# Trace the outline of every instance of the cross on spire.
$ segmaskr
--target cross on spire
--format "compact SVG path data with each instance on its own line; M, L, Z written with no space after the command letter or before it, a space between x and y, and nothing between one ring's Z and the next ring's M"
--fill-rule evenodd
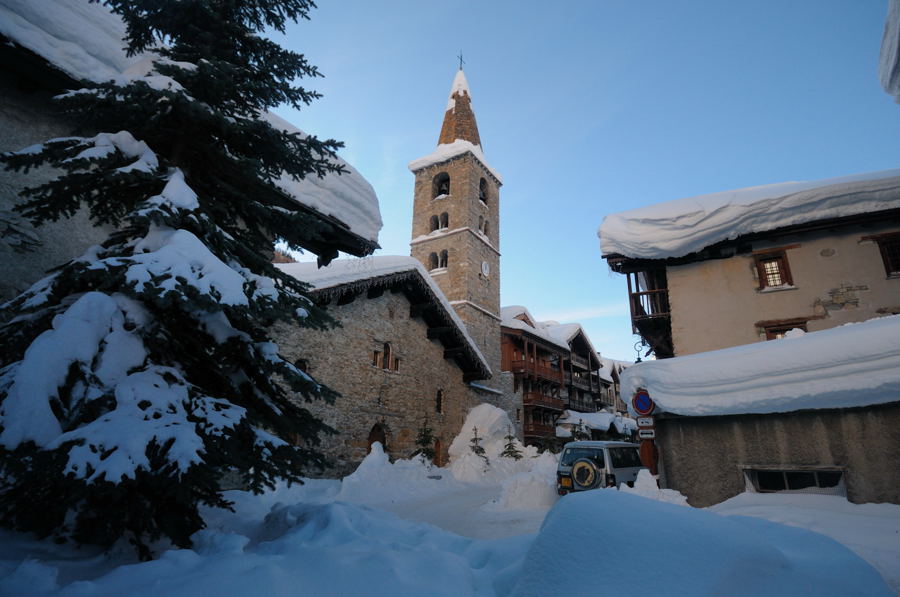
M463 70L463 66L464 62L462 53L460 50L460 54L456 57L458 58L460 63L459 68L459 70Z

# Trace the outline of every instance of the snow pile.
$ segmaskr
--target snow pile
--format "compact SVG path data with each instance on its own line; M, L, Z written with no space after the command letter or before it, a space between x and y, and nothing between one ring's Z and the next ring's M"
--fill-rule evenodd
M886 17L884 33L881 47L878 72L881 84L887 93L893 96L896 102L900 104L900 0L889 0L888 13Z
M467 140L457 139L452 143L438 145L436 149L430 154L412 161L408 165L410 172L416 172L430 166L444 162L467 153L471 153L484 168L502 184L502 176L490 166L487 162L481 147Z
M403 498L427 496L446 491L456 485L452 476L421 458L401 459L391 462L378 441L371 445L371 451L353 473L343 479L337 499L348 502L369 504L390 502L398 498L398 488L402 488Z
M558 457L550 452L544 452L535 457L530 458L527 464L531 470L515 474L501 482L501 492L499 498L488 506L490 509L503 510L515 510L548 509L559 499L556 490L556 473L558 465Z
M754 516L774 522L807 529L827 536L843 544L873 565L882 575L890 586L900 594L900 519L900 505L884 503L852 504L842 497L825 495L774 493L743 493L708 509L719 514L731 516Z
M631 395L639 388L647 389L660 411L693 416L786 412L803 409L846 408L900 401L900 316L889 316L785 339L757 343L669 359L642 362L626 369L622 375L622 395Z
M456 481L471 483L499 483L518 473L530 472L538 454L537 449L531 446L525 447L516 439L515 444L523 454L523 458L519 460L500 456L507 441L505 438L513 427L506 412L490 404L480 404L470 411L460 432L453 440L448 450L451 460L449 468ZM485 451L486 461L471 450L475 427L480 440L479 444Z
M888 595L892 594L876 571L845 547L819 534L751 518L720 516L710 512L650 500L618 491L603 490L572 493L561 499L549 513L522 566L522 573L512 593L516 597L556 595L621 594L656 595L678 594L691 595L786 595L808 594L836 596L855 595Z
M598 232L601 242L601 250L604 255L618 254L626 257L656 259L685 256L721 241L734 239L746 234L768 231L809 222L900 208L900 169L896 169L809 182L789 182L721 192L667 202L605 216Z
M582 426L592 429L605 432L614 427L616 432L621 435L631 435L637 430L637 422L632 418L606 412L584 413L566 409L557 421L557 437L567 437L571 435L571 426ZM559 431L567 431L569 435L560 435ZM568 425L569 429L564 428L560 429L561 425Z
M670 489L659 489L657 481L657 477L653 476L647 469L641 469L638 473L633 488L623 484L617 490L630 494L658 501L684 506L688 506L687 497L676 490Z

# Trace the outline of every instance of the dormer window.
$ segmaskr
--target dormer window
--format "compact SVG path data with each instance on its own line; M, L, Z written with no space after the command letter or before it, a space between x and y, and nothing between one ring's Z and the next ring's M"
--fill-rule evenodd
M441 172L434 177L433 182L433 198L436 198L450 195L450 176L445 172Z
M439 229L440 225L438 216L434 215L430 217L430 231L435 231Z
M449 227L449 217L447 212L445 212L440 215L440 220L439 224L441 229L445 229Z
M487 182L485 178L481 178L479 184L479 200L486 204L487 204L488 200L488 186Z

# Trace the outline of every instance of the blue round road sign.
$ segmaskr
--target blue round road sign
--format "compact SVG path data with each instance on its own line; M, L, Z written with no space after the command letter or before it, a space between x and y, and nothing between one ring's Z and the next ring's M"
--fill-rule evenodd
M654 409L654 404L647 391L645 390L640 390L634 394L632 401L633 408L638 415L646 416L652 413Z

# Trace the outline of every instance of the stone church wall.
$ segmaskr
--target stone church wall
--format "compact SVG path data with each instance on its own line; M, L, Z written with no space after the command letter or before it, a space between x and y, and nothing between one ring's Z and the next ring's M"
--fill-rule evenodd
M404 295L387 291L378 298L368 299L363 296L346 305L328 307L329 311L344 327L324 332L281 325L274 334L282 355L291 360L306 359L310 375L343 395L332 405L316 402L304 405L340 433L324 439L323 450L335 467L323 473L329 478L351 473L367 453L370 433L377 424L384 430L387 453L394 458L407 458L416 449L415 438L426 417L441 445L441 462L446 464L448 447L461 428L469 409L476 404L459 368L454 361L445 359L443 346L436 340L428 340L425 322L409 318L410 304ZM399 371L387 371L372 365L373 352L380 349L385 342L390 342L395 355L400 358ZM442 413L436 412L436 394L439 389L444 392Z

